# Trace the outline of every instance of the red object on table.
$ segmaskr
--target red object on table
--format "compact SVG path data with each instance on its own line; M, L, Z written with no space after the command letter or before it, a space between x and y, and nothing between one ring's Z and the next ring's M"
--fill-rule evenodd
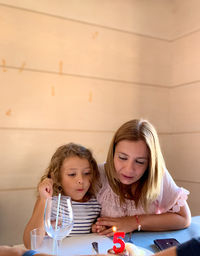
M113 249L116 254L118 253L122 253L124 251L125 247L125 242L121 239L119 237L123 238L125 237L125 233L123 232L115 232L113 238L113 243L116 244L114 243L119 243L120 245L120 247L116 247L116 245L113 246Z

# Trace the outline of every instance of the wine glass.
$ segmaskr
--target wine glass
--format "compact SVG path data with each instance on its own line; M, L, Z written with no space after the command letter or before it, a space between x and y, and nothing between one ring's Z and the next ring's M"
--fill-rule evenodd
M59 255L59 249L61 242L64 237L68 236L73 227L73 212L72 208L71 199L69 196L61 196L59 193L59 196L54 196L47 199L46 202L44 216L44 223L45 229L48 235L53 238L54 242L53 243L53 254L58 255Z

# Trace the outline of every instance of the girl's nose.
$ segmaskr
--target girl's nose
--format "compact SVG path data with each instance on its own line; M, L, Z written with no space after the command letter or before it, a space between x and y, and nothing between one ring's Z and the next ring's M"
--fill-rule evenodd
M83 179L81 175L78 177L77 178L78 184L82 184L83 183Z

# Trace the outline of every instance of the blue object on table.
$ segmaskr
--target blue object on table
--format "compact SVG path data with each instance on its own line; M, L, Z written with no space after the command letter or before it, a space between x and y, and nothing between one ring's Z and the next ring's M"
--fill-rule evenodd
M132 233L131 239L134 244L138 246L142 247L154 252L159 252L158 248L154 245L154 240L157 239L169 238L173 238L177 239L180 243L182 243L191 239L195 237L200 237L200 216L194 216L193 218L192 216L191 224L188 228L180 230L171 231L157 232L158 231L151 232L147 232L139 231L141 232L136 231ZM126 243L130 238L127 234L125 239Z
M32 256L36 254L38 252L33 250L29 250L25 252L22 256Z

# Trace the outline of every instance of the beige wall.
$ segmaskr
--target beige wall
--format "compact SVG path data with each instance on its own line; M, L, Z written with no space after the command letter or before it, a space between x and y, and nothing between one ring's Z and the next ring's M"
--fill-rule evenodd
M52 154L59 145L72 141L80 143L92 149L98 161L104 161L111 138L117 127L125 121L133 118L142 117L147 118L154 123L160 134L161 141L168 168L180 184L192 191L190 205L194 214L199 214L199 209L196 203L195 191L199 189L199 184L190 182L199 178L197 170L199 164L191 163L192 153L188 159L184 156L193 149L187 146L192 137L198 150L198 122L196 115L200 104L196 99L197 108L192 107L198 86L195 82L185 87L185 83L191 82L194 78L181 80L183 75L178 76L178 70L187 77L187 65L183 66L182 59L186 51L184 44L190 35L190 31L184 25L180 26L183 11L180 7L180 1L136 0L105 0L101 1L81 0L38 1L28 0L0 0L0 31L1 37L0 50L1 54L0 87L0 149L1 153L0 160L1 164L0 175L0 230L5 230L0 235L0 244L12 244L21 243L24 226L31 214L35 196L35 188L40 177L47 165ZM193 180L189 180L187 167L191 164L192 168ZM186 62L192 61L188 51ZM187 133L188 143L186 144L184 131ZM182 128L182 123L188 125L188 129ZM189 117L192 125L185 123ZM174 26L176 20L174 15L180 17ZM190 107L186 107L184 97ZM188 92L191 96L192 102L188 98ZM187 111L193 115L186 116ZM191 21L191 32L194 27ZM194 151L196 159L198 151ZM183 175L180 176L183 167Z
M174 38L171 43L172 45L172 79L169 99L170 127L171 132L170 137L170 151L168 151L168 166L177 183L180 185L189 189L191 193L189 198L189 202L193 215L199 215L200 213L199 195L200 187L200 160L199 156L200 148L200 120L199 116L200 110L200 41L200 23L199 19L200 3L198 0L193 0L189 1L185 0L176 0L174 6L176 19L174 29Z

